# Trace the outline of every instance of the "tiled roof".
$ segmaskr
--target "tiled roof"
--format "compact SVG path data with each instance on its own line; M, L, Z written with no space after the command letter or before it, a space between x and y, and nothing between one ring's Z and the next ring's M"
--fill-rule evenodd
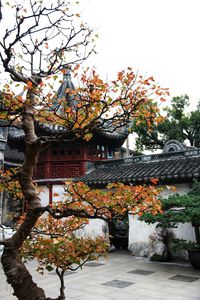
M91 185L105 185L111 182L136 183L147 182L154 178L158 178L161 182L168 180L168 181L187 180L191 179L195 177L200 177L200 149L184 151L179 152L151 155L135 156L135 157L124 159L96 162L94 166L96 168L89 173L77 179Z
M105 124L101 127L97 128L93 131L94 136L96 135L107 138L113 140L118 140L122 142L120 143L123 143L127 137L129 133L127 128L125 127L121 127L123 128L116 129L111 126L108 129ZM36 125L36 132L39 136L43 134L46 135L54 135L59 133L63 133L67 135L67 130L62 126L55 125L42 123L40 123ZM23 130L19 128L10 127L9 130L8 135L8 139L13 141L18 140L22 140L26 137Z
M13 127L9 127L8 134L8 139L11 140L21 140L25 138L24 130L20 128Z
M77 103L73 96L66 92L67 89L71 90L75 89L74 85L71 80L70 70L67 70L67 72L64 76L63 81L58 90L53 100L53 105L52 110L55 110L57 114L63 114L65 108L60 104L59 100L65 99L65 104L71 107L76 110ZM93 135L95 135L112 140L119 141L121 145L128 136L129 132L127 126L122 126L121 128L117 128L113 125L111 121L106 121L105 119L101 118L96 126L93 131ZM37 135L54 135L60 133L66 134L66 138L68 133L71 137L71 133L67 131L65 127L55 124L35 123L35 127ZM23 130L19 128L10 127L8 134L8 139L16 141L16 140L20 140L24 139L25 135Z
M24 160L25 155L24 154L23 152L19 151L19 149L15 148L17 149L12 149L7 143L6 145L5 154L4 159L5 163L9 163L8 162L12 164L13 163L17 163L22 164Z

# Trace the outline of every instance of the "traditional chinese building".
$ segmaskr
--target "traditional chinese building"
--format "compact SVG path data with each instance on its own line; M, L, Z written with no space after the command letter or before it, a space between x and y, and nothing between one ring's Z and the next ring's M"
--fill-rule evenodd
M176 188L176 192L180 194L185 194L189 192L194 178L200 180L200 149L187 147L175 140L172 140L166 143L162 153L158 154L143 155L120 159L115 159L108 161L97 161L94 166L94 170L78 179L95 188L105 188L108 183L113 182L121 182L125 184L129 184L138 185L146 183L147 184L151 183L151 179L158 178L158 185L164 187L162 194L163 198L175 193L168 187L172 186ZM139 221L137 216L129 215L129 221L128 248L135 256L148 256L150 247L150 238L155 232L156 224L148 225L147 223ZM178 228L172 229L169 230L170 235L175 238L186 239L195 241L194 229L190 223L185 223L183 224L179 224Z
M98 187L102 188L110 182L122 182L126 184L134 184L134 185L146 183L150 183L151 179L157 178L160 185L167 184L184 184L189 182L194 178L200 178L200 149L187 147L181 143L175 140L171 140L165 144L162 153L137 156L133 156L128 158L115 159L108 161L96 161L94 167L93 171L79 178L82 181L93 187Z
M34 176L35 181L42 189L41 196L43 204L46 205L53 202L53 194L57 193L62 194L64 182L68 179L80 177L92 170L96 161L113 159L122 157L124 153L122 145L129 134L127 128L123 128L115 130L111 130L107 131L106 125L103 125L102 128L93 132L93 137L89 142L79 139L72 142L67 141L67 133L63 126L51 125L38 123L34 125L38 136L54 136L63 133L66 135L66 139L56 142L52 142L47 149L40 153ZM23 163L25 149L24 132L22 129L11 127L8 131L7 141L5 151L4 168L9 168L13 166L19 166ZM73 97L65 92L74 88L69 71L68 73L64 75L64 79L58 91L54 101L53 107L58 113L61 109L59 100L65 98L67 106L74 107L76 106L76 102ZM7 197L6 195L3 203L5 216L8 209L8 204Z
M35 172L35 181L41 187L41 191L40 195L43 205L47 205L53 201L58 200L53 194L58 194L62 197L64 190L64 180L72 178L83 181L92 187L105 188L108 183L113 182L122 182L126 184L138 184L149 183L151 179L157 178L160 185L171 185L176 186L178 193L186 193L190 190L191 184L194 178L200 179L200 149L189 148L176 141L169 141L165 146L162 153L156 154L127 157L123 156L122 146L128 135L128 131L125 127L120 130L109 132L102 125L102 128L93 132L93 137L89 142L78 139L72 143L65 140L51 143L49 147L40 154L37 166ZM2 163L6 169L13 166L19 166L23 163L25 146L24 139L24 134L23 130L15 128L9 128L9 132L2 132L2 139L0 142ZM136 217L129 216L129 248L134 255L148 256L149 242L149 237L155 230L155 225L151 225L138 221ZM70 74L66 74L63 82L58 91L57 100L64 97L69 105L76 105L75 100L64 91L73 88ZM36 124L36 131L39 136L45 135L54 135L66 130L60 126L43 124ZM190 224L182 224L172 232L177 238L194 239L194 231ZM93 220L87 230L87 233L93 236L105 232L105 223ZM7 194L3 199L3 216L6 216L10 209ZM166 197L172 193L171 190L165 190ZM55 101L55 107L59 104ZM6 222L6 217L2 219Z

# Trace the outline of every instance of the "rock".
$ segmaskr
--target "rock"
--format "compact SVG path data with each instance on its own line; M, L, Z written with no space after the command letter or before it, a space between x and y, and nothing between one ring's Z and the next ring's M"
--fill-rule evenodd
M165 243L164 244L164 239L167 235L167 229L165 229L158 227L160 228L156 228L154 233L149 236L150 240L150 243L149 254L148 258L152 260L164 260L167 258L168 254L167 247Z

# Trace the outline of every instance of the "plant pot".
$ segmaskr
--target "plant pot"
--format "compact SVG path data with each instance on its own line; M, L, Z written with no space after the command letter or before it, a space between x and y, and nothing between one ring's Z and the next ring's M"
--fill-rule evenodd
M188 251L188 255L189 261L193 267L193 268L198 269L200 269L200 249L189 249Z

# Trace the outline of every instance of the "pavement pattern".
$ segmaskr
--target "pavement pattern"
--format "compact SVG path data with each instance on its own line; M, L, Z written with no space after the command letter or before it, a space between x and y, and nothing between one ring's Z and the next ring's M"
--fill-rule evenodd
M74 272L67 272L65 276L66 292L66 299L71 300L145 300L200 300L200 270L194 270L189 263L167 263L151 262L146 259L132 256L128 251L118 250L109 254L107 258L101 258L97 261L89 262L84 265L83 268ZM53 298L58 296L59 288L59 279L55 272L46 273L42 276L35 271L37 265L36 262L29 262L28 267L32 273L34 279L37 284L45 290L46 295ZM17 298L12 295L12 289L7 283L1 266L0 271L0 300L13 300Z

